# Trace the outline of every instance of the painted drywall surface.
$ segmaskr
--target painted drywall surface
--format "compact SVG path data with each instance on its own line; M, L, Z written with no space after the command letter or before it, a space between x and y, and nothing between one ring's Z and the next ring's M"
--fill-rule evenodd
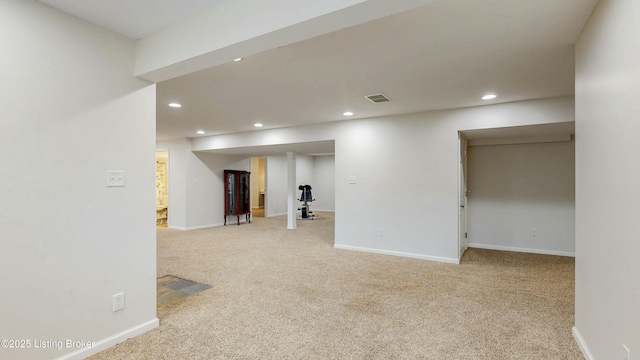
M257 0L237 0L230 3L225 3L203 11L187 20L148 36L138 41L136 61L136 75L143 75L154 71L162 76L151 76L154 81L161 81L173 77L182 75L226 62L238 56L246 56L304 39L322 34L329 25L310 27L305 32L285 30L290 27L362 2L364 0L334 0L321 2L307 1L273 0L267 5ZM256 38L278 31L278 37L270 35L261 40ZM165 74L164 68L175 68L178 63L177 69ZM247 8L256 10L247 13ZM222 52L222 56L215 53Z
M272 0L267 3L260 0L236 0L232 2L226 2L205 10L183 21L139 40L136 49L136 75L155 82L159 82L225 63L237 57L245 57L363 23L395 14L432 3L438 0L400 0L392 1L336 0L315 1L311 0ZM247 12L246 8L254 11Z
M266 162L266 175L267 179L266 184L266 194L267 200L265 216L275 216L287 214L287 188L288 184L287 177L287 160L286 156L268 156ZM299 184L307 184L313 181L314 172L313 157L304 155L296 154L296 178L295 191L296 199L300 197L300 192L297 188Z
M417 254L451 260L457 257L456 247L457 241L445 241L457 237L457 185L456 134L453 128L449 129L449 122L439 118L440 114L423 114L389 119L373 119L344 123L336 142L336 245L340 246L417 255ZM356 184L350 184L348 179L356 176ZM381 228L384 234L380 235Z
M468 147L468 154L468 240L471 247L495 248L507 250L544 253L572 256L574 252L575 230L574 216L575 192L575 181L574 142L565 142ZM536 228L536 236L532 236L531 228Z
M314 177L314 164L312 156L297 154L296 157L296 198L299 198L300 193L297 189L298 185L303 184L312 184Z
M177 203L177 207L170 205L169 226L174 229L187 230L217 226L222 225L224 211L223 194L224 190L223 173L225 169L250 171L254 168L251 163L251 158L215 154L203 152L191 152L184 147L186 139L179 139L170 141L158 142L157 148L170 149L170 179L173 175L174 169L183 173L175 175L176 183L170 182L170 204ZM287 161L286 156L268 156L266 160L266 197L265 216L275 216L287 214ZM298 196L297 183L313 183L315 178L315 157L302 155L296 155L296 196ZM226 223L236 223L236 218L228 217ZM333 191L332 185L325 184L324 188ZM173 219L184 219L184 224L179 223ZM175 198L172 194L174 187L177 187ZM334 210L333 205L325 210ZM253 171L252 177L258 175ZM330 199L334 196L331 192ZM324 166L332 166L332 163Z
M214 136L205 136L191 139L192 151L205 151L235 148L241 148L249 146L278 145L282 144L308 142L327 140L331 140L335 138L335 123L329 124L322 124L299 127L282 128L231 134Z
M638 219L638 208L635 199L635 190L640 182L640 168L638 164L640 145L636 136L640 133L640 100L640 71L638 67L640 56L640 24L637 20L640 13L640 1L600 1L576 45L576 321L575 331L594 360L624 359L623 343L631 350L631 360L640 357L640 282L637 277L640 272L640 236L636 226Z
M66 341L101 341L136 327L148 329L157 326L155 281L156 271L154 176L155 138L155 86L133 77L134 42L32 1L5 0L0 3L0 40L3 49L0 58L0 97L3 107L3 117L0 123L0 142L6 151L0 152L1 171L0 188L2 203L0 210L0 281L6 289L0 295L0 339L32 340L30 349L0 349L0 359L53 359L79 349L73 347L35 348L36 340ZM125 187L107 187L107 170L125 170ZM125 292L125 310L112 312L112 294Z
M179 157L170 155L170 172L174 165L187 175L184 181L189 186L180 186L177 196L184 193L189 200L184 202L184 206L170 211L170 227L182 230L188 230L221 225L223 217L223 195L224 184L222 179L223 169L244 170L253 169L250 158L186 151ZM298 184L305 183L312 184L315 193L317 187L314 183L320 184L319 190L325 195L321 208L316 202L312 203L312 209L335 211L334 168L335 164L332 156L314 156L296 155L296 196L299 196ZM266 195L265 216L275 216L287 214L287 161L286 156L268 156L266 160ZM177 140L169 142L158 142L158 148L165 148L176 149L172 153L182 149L183 140ZM171 222L171 212L179 219L185 218L185 225L179 225ZM171 192L172 184L170 180L170 202L174 201L183 204L180 199L173 199ZM236 219L228 216L227 223L236 223ZM189 163L188 167L173 162ZM318 162L317 158L324 158Z
M251 159L243 156L234 156L204 153L191 153L188 172L189 176L188 183L187 220L188 230L193 229L216 226L224 224L224 170L232 170L251 171ZM237 223L237 217L231 216L227 218L227 224ZM245 219L241 217L241 223Z
M155 143L158 149L169 150L169 228L180 230L191 230L219 226L224 223L224 194L223 169L250 171L250 159L243 156L235 156L221 155L201 152L195 153L190 150L190 139L179 138ZM229 217L228 222L236 222L235 218Z
M188 158L187 172L188 176L187 183L187 210L186 214L187 222L187 229L194 229L202 227L206 227L224 223L224 181L223 170L226 164L222 161L225 157L212 154L190 152ZM251 170L244 167L242 170Z
M268 156L266 159L266 196L265 217L287 214L287 160L286 156Z
M336 247L382 252L450 262L458 262L458 130L466 130L574 121L574 99L569 96L452 110L446 110L390 117L354 120L245 133L197 138L192 140L193 149L201 150L294 143L309 141L335 140L335 175ZM272 182L285 183L272 177L277 173L286 174L286 163L284 158L280 161L270 157L268 165L268 214L284 214L287 210L283 199L282 208L273 208ZM349 184L349 176L356 176L356 184ZM286 187L282 187L282 197L286 200Z
M393 121L397 118L423 119L427 121L432 118L448 117L454 127L462 127L458 130L468 130L530 125L574 121L574 100L573 96L558 97L459 109L427 112L401 116L380 118L389 121ZM259 146L276 145L295 143L336 140L344 124L367 120L350 120L295 127L282 128L214 136L205 136L191 139L192 151L205 151ZM359 134L351 134L357 137Z
M336 135L336 243L337 247L360 248L457 263L458 169L458 130L569 121L573 119L572 98L558 98L454 110L442 111L400 116L387 119L371 119L342 123ZM356 176L356 184L349 184L349 176Z
M335 155L324 155L322 156L314 156L314 179L312 185L314 198L316 199L312 204L312 209L322 211L335 211Z

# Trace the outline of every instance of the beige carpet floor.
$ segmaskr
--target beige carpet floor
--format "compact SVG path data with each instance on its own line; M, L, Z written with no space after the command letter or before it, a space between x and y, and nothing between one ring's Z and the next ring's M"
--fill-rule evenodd
M446 359L583 359L571 334L574 318L574 258L469 249L459 265L337 249L333 248L334 217L332 213L317 213L318 219L311 221L298 221L298 230L286 230L286 217L254 218L252 223L187 232L158 228L158 276L171 275L214 286L212 288L158 308L160 327L95 355L92 359Z

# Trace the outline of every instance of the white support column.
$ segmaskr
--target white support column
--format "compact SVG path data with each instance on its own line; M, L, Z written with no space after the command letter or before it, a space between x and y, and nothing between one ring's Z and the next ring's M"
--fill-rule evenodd
M287 152L287 167L288 179L287 183L288 189L288 212L287 210L288 218L288 222L287 229L297 229L296 220L296 212L297 212L295 192L296 190L296 157L294 152Z

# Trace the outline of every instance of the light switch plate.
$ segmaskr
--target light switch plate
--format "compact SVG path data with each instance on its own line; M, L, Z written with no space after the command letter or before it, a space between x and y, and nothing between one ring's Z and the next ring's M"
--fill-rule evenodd
M121 187L125 186L125 172L120 170L108 170L107 173L107 186L110 187Z
M122 310L125 308L125 298L124 291L120 293L114 294L112 297L112 311L114 312Z

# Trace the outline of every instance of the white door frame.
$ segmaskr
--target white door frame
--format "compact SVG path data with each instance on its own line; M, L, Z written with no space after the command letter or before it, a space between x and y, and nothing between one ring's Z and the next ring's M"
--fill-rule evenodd
M458 198L457 202L459 214L458 215L458 253L459 259L461 259L468 246L467 218L468 214L467 187L467 140L462 132L458 132L458 182Z

